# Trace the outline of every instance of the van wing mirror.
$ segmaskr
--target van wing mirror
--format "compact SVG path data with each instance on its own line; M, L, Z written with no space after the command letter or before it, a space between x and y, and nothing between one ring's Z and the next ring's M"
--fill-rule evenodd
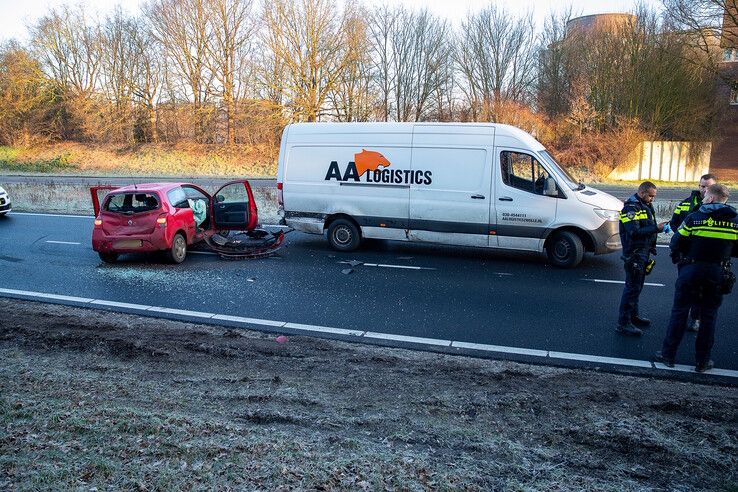
M555 179L553 177L549 177L545 179L544 188L544 195L552 197L559 197L559 192L556 183Z

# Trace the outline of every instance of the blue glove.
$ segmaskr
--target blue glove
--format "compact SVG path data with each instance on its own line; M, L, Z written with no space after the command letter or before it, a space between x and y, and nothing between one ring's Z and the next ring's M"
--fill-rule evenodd
M668 233L672 232L672 230L669 223L668 222L664 224L663 233Z

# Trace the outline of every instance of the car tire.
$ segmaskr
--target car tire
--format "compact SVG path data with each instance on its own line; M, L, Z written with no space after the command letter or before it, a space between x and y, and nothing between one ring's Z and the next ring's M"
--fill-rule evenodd
M106 263L113 263L117 262L119 256L117 253L109 252L98 252L99 256L102 261Z
M574 268L582 261L584 253L584 247L581 239L575 233L567 231L563 231L555 234L548 242L546 248L548 259L551 264L560 268Z
M170 248L166 253L167 260L172 263L177 264L181 263L185 260L187 253L187 243L185 238L182 233L176 233L172 241L172 244Z
M328 226L328 240L331 247L338 251L349 252L357 249L361 243L361 233L359 228L353 221L346 219L337 219Z

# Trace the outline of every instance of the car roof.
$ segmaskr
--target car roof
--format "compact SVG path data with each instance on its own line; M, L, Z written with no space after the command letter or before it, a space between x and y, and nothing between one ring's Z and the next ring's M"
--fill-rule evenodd
M190 183L173 183L168 182L164 183L145 183L125 186L111 190L111 193L130 192L142 193L151 192L167 192L174 188L184 185L190 185Z

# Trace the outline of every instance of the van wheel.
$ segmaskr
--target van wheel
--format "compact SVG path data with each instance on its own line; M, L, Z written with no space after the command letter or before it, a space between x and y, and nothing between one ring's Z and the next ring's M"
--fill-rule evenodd
M360 231L354 222L346 219L337 219L331 223L328 229L328 238L330 246L334 249L340 251L352 251L358 248L361 242L361 236Z
M99 256L102 261L106 263L115 263L117 260L119 255L117 253L107 252L98 252Z
M185 260L187 252L187 246L185 237L181 233L177 233L174 237L170 248L166 254L167 259L172 263L178 264L183 262Z
M561 268L572 268L578 265L582 261L584 253L584 248L581 239L573 232L563 231L558 233L552 238L549 241L546 248L549 261L552 265Z

